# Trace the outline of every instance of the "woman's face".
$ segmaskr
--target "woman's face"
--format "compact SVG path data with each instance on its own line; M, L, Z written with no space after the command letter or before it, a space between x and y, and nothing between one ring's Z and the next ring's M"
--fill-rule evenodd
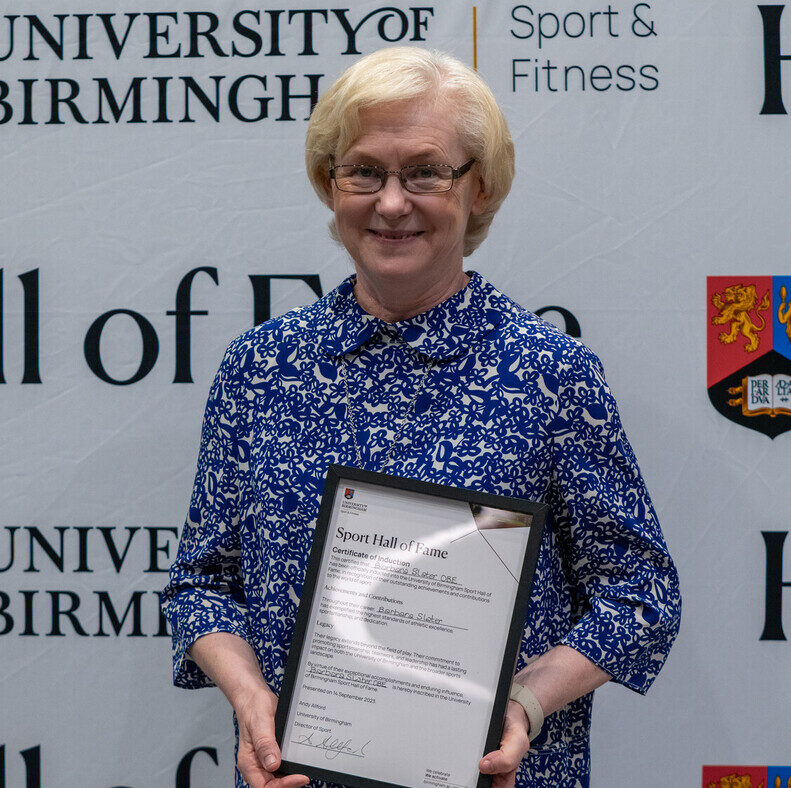
M389 176L384 187L375 194L356 194L339 191L332 182L331 204L340 238L354 261L358 276L373 282L405 280L432 285L457 278L461 273L465 229L470 215L480 213L486 206L477 167L455 181L450 192L415 195L403 189L397 176ZM445 105L425 100L387 104L362 111L362 131L349 149L337 152L335 164L370 164L394 171L411 164L449 164L457 169L469 159L455 131L452 114Z

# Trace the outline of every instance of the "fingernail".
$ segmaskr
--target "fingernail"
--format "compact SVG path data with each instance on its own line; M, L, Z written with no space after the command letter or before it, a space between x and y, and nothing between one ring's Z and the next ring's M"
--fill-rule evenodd
M276 766L277 762L277 757L270 755L265 758L265 764L266 768L270 769Z

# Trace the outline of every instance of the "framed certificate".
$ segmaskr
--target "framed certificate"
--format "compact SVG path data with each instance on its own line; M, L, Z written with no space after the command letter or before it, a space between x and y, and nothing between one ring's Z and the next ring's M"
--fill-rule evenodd
M281 772L353 786L470 788L491 785L491 777L479 773L479 758L499 746L508 694L522 634L546 510L541 504L334 465L329 468L276 717L276 732L283 756Z

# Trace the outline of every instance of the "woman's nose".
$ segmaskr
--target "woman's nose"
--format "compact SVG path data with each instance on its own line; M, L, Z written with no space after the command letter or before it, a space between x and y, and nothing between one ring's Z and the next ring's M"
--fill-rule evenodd
M382 216L399 216L408 213L411 209L411 195L402 185L398 173L388 173L384 184L378 194L376 209Z

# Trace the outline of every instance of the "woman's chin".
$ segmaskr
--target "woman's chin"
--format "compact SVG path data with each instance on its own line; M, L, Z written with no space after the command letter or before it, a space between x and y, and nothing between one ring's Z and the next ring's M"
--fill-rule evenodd
M355 267L359 275L378 278L396 279L406 281L419 280L431 271L432 266L424 261L418 260L409 255L389 255L385 258L381 258L361 264L355 263Z

